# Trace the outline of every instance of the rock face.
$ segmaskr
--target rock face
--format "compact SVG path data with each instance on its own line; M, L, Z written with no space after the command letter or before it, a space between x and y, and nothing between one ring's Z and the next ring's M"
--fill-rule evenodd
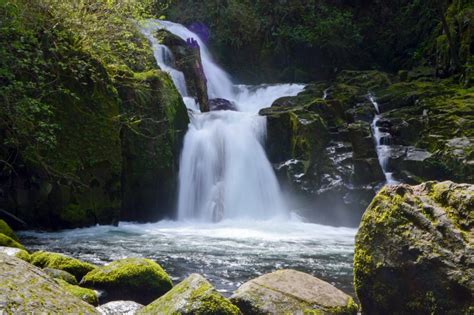
M28 262L30 262L31 258L30 254L25 250L18 248L12 247L8 247L0 246L0 253L7 255L16 257Z
M166 46L172 51L176 68L185 74L188 92L191 95L196 97L200 105L201 112L205 112L209 111L208 95L207 90L207 81L201 61L200 50L198 44L192 39L185 41L173 34L165 30L159 30L156 35L160 42Z
M138 312L138 314L209 314L234 315L241 314L238 308L217 292L209 282L199 274L192 274L163 296L158 299Z
M394 186L387 186L380 191L364 215L357 235L354 261L355 289L361 303L363 314L472 314L474 310L472 303L474 280L473 268L474 264L474 185L456 184L452 182L428 182L417 186L400 185Z
M40 251L32 254L31 257L31 263L36 266L42 268L49 268L61 270L65 271L75 276L78 282L88 273L96 268L96 266L62 254L49 252Z
M38 268L20 259L0 253L0 312L9 314L24 313L85 314L98 314L94 307L84 302L80 299L63 290L56 282Z
M101 302L105 302L115 300L131 300L145 305L156 299L164 294L172 288L172 283L170 278L166 272L158 264L151 260L139 258L127 258L121 260L115 261L105 266L97 268L86 275L82 280L80 284L83 286L105 291L104 297L101 296Z
M358 309L351 297L326 282L307 274L293 270L279 270L262 276L245 283L230 297L231 301L239 307L244 314L306 314L311 313L320 314L356 314Z

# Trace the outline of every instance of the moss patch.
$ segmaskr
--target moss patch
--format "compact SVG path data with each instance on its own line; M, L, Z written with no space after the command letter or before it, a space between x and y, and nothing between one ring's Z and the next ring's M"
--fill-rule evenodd
M8 236L1 233L0 234L0 246L11 247L18 248L24 250L25 250L24 246L19 243L13 239Z
M86 302L92 305L97 306L98 304L98 298L97 293L93 290L85 288L83 288L77 285L73 285L61 279L55 279L55 280L60 286L62 288L66 291Z
M49 268L67 271L68 272L76 277L77 280L81 280L87 273L97 268L97 267L89 263L83 262L77 259L63 255L63 254L48 252L41 251L31 254L31 262L32 264L41 268Z

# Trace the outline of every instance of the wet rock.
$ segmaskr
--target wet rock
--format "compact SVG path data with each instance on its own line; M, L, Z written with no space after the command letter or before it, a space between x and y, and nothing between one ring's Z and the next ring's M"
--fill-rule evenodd
M209 110L212 111L225 110L229 110L236 111L237 109L236 105L230 101L225 99L219 98L209 99Z
M356 239L354 266L356 292L361 304L363 314L472 314L472 300L474 284L474 274L472 270L474 263L473 237L474 219L472 215L474 211L474 185L456 184L452 182L429 182L416 186L403 185L387 186L380 191L364 215Z
M81 286L105 291L105 293L101 298L101 302L106 302L114 300L131 300L145 305L156 299L164 294L172 288L172 283L168 274L162 269L160 265L150 259L136 258L128 258L116 261L104 266L100 267L88 273L80 282Z
M115 315L119 314L124 315L133 315L137 313L142 307L143 309L143 305L140 304L133 301L114 301L107 303L97 307L97 309L101 314L106 315Z
M39 313L58 314L98 314L94 307L84 302L80 299L63 290L57 283L40 269L20 259L0 253L0 312L10 314L24 313L33 314Z
M226 315L241 314L238 308L216 291L214 287L204 278L198 274L192 274L164 295L149 305L139 311L138 314L219 314Z
M176 68L185 74L188 91L190 95L197 97L202 112L206 112L209 111L207 88L207 81L201 61L200 50L197 42L191 39L185 41L177 36L165 30L159 30L156 35L160 42L168 47L174 55Z
M266 274L243 284L231 297L231 301L239 307L244 314L301 314L316 313L320 312L326 314L356 314L358 309L352 298L328 283L323 281L308 274L293 270L281 270L268 274Z
M96 268L96 266L62 254L42 251L38 251L31 255L31 263L36 266L42 268L49 268L61 270L65 271L75 276L79 282L83 277L85 275Z

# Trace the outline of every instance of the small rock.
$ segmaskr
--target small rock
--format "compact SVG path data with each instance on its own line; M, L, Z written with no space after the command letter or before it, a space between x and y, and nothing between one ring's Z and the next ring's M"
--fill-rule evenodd
M281 270L264 275L245 283L231 296L230 300L239 307L244 314L301 314L316 313L320 312L326 314L356 314L358 309L352 298L328 283L310 275L305 273L293 270Z
M235 104L228 100L220 98L209 99L209 107L210 111L226 110L237 111L237 108Z
M44 268L43 271L47 274L54 279L60 279L72 285L77 285L78 283L75 276L66 271L57 269L49 268Z
M107 303L97 307L97 309L101 314L106 315L118 315L116 314L125 315L133 315L137 313L143 306L142 304L137 303L133 301L113 301L108 303Z

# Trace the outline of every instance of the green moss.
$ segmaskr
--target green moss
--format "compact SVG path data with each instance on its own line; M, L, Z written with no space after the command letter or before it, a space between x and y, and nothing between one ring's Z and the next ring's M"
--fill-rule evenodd
M232 315L241 314L240 310L228 300L218 293L212 285L200 275L194 274L184 280L160 298L141 310L138 314L148 314L152 313L161 314L171 314L175 315L179 314L214 315Z
M19 242L19 240L12 229L11 228L5 221L0 219L0 233L1 233L9 237L14 240L14 241Z
M168 274L162 269L160 265L150 259L136 258L125 258L127 259L118 260L89 272L81 281L81 285L94 288L106 290L110 296L119 295L122 299L127 297L143 304L147 304L168 291L172 288L172 282ZM143 288L146 288L146 292L143 292Z
M32 264L41 268L49 268L63 270L68 272L75 276L77 280L81 280L86 274L93 270L97 268L97 267L89 263L83 262L77 259L63 255L63 254L48 252L40 251L32 254L31 257L31 262Z
M78 285L78 283L76 277L68 272L67 272L63 270L48 268L48 267L43 269L43 271L51 277L55 279L59 279L65 281L70 284L73 285Z
M24 246L19 243L10 237L4 234L0 233L0 246L11 247L18 248L24 250L25 250Z
M20 250L15 256L18 258L23 260L27 262L31 262L31 255L25 250Z
M55 279L55 280L59 285L62 289L90 304L96 306L98 305L98 298L97 293L93 290L85 288L75 285L73 285L61 279Z

